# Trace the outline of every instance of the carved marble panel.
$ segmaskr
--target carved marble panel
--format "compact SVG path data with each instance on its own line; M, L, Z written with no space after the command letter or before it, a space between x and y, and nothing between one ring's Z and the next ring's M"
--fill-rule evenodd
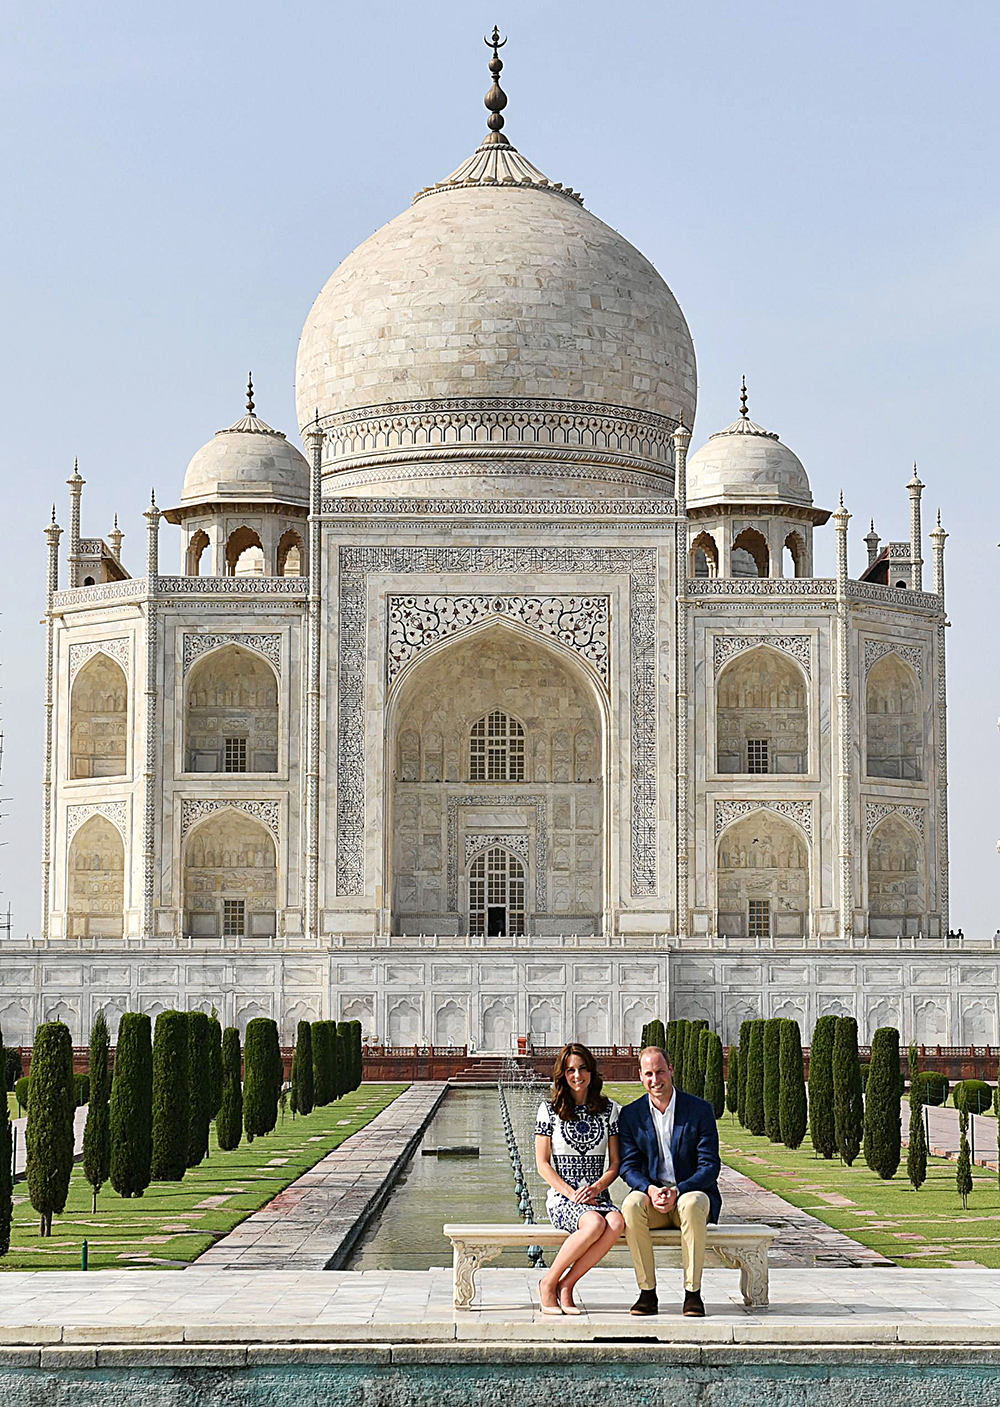
M877 661L889 653L894 653L913 668L918 677L922 678L923 670L923 649L917 645L907 645L880 639L867 639L864 645L864 669L866 675Z
M739 654L759 646L767 646L787 655L796 661L809 677L811 670L811 641L809 635L716 635L714 641L714 671L716 675L734 658Z
M127 803L123 801L105 801L101 802L75 805L67 807L67 839L71 839L80 826L93 815L102 815L114 824L124 839L126 835L127 821Z
M811 840L813 833L813 803L807 800L741 800L715 799L715 839L719 837L728 825L761 809L771 810L784 817L797 823Z
M545 912L547 900L546 888L549 847L545 797L537 794L524 795L516 793L484 793L450 798L447 803L448 863L448 900L449 912L458 912L458 811L460 807L534 807L536 815L535 864L536 898L535 905L537 912Z
M281 668L281 637L279 633L199 633L187 631L183 637L183 671L185 675L193 662L209 651L227 645L236 645L259 654L268 660L279 673Z
M128 678L130 663L130 640L126 637L107 640L83 642L71 644L69 651L69 677L71 684L81 666L98 653L103 653L116 662Z
M227 809L237 810L261 822L277 838L279 834L280 808L278 800L258 800L194 798L183 798L181 804L181 840L185 837L192 827L209 816Z
M897 814L910 822L923 837L925 825L925 809L919 806L869 801L866 805L866 836L870 839L873 831L880 821L892 814Z

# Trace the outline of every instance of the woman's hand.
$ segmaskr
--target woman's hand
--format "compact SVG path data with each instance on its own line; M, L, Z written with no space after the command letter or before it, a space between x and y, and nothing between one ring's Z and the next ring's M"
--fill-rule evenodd
M596 1203L599 1194L597 1188L592 1185L585 1185L573 1191L572 1201L580 1205L588 1205Z

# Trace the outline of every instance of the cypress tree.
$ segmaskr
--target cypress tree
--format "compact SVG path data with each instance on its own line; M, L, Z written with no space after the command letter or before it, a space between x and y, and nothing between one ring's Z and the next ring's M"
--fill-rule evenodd
M780 1035L780 1078L779 1117L781 1140L790 1149L797 1149L801 1144L805 1134L807 1122L807 1108L801 1035L797 1020L790 1019L783 1022Z
M647 1040L647 1036L649 1023L647 1022L642 1025L640 1037L640 1050L645 1048L648 1043Z
M276 1065L281 1060L276 1023L268 1018L255 1018L248 1022L245 1039L245 1072L243 1096L243 1123L248 1142L258 1135L265 1135L273 1130L277 1122L278 1092L275 1075Z
M221 1024L214 1008L209 1018L209 1043L208 1058L211 1096L210 1101L210 1120L215 1120L221 1107L223 1086L222 1053L222 1031Z
M11 1230L13 1202L12 1141L12 1129L9 1111L9 1103L5 1098L0 1116L0 1256L5 1255L9 1249ZM0 1050L2 1050L2 1033L0 1033Z
M973 1179L972 1175L970 1150L968 1138L968 1110L966 1104L962 1102L959 1109L960 1143L956 1174L957 1189L962 1198L963 1210L968 1208L968 1197L973 1189Z
M350 1092L353 1087L353 1064L352 1034L349 1022L342 1021L337 1024L339 1067L339 1073L338 1098Z
M111 1152L110 1161L110 1182L115 1191L124 1198L142 1196L150 1181L152 1138L152 1071L151 1022L147 1014L129 1012L124 1014L119 1025L113 1074L109 1118Z
M29 1077L29 1100L26 1129L27 1179L31 1204L40 1215L40 1236L51 1236L52 1216L63 1211L67 1197L74 1153L75 1091L73 1077L72 1037L67 1026L59 1021L41 1024L36 1031Z
M893 1027L881 1027L875 1032L865 1097L864 1140L864 1155L869 1168L884 1180L895 1175L900 1159L900 1092L899 1032Z
M153 1180L182 1181L187 1167L190 1110L189 1063L189 1033L186 1013L175 1010L166 1010L158 1015L155 1024L153 1046L152 1132L151 1176Z
M322 1020L311 1023L314 1082L313 1093L314 1107L320 1107L329 1104L332 1098L331 1077L330 1023Z
M725 1102L726 1096L723 1073L723 1049L721 1039L715 1032L708 1032L705 1044L706 1055L704 1093L704 1097L713 1107L717 1119L722 1117L725 1110Z
M355 1020L349 1023L352 1031L353 1041L354 1071L354 1079L352 1087L355 1090L359 1089L363 1081L363 1049L362 1026L360 1020Z
M293 1113L308 1115L313 1109L313 1061L311 1024L307 1021L299 1021L297 1028L296 1043L293 1057L291 1077L291 1106Z
M745 1103L745 1123L750 1132L756 1136L762 1136L765 1131L764 1102L764 1029L766 1022L756 1018L751 1024Z
M833 1077L833 1050L838 1017L834 1015L825 1015L818 1020L813 1032L810 1051L809 1092L808 1096L810 1137L816 1153L826 1159L831 1159L838 1146L835 1121Z
M673 1082L676 1087L682 1090L686 1089L684 1070L689 1021L680 1017L677 1021L675 1039L675 1048L673 1060L674 1071Z
M666 1054L671 1063L675 1062L677 1027L677 1019L671 1019L666 1023L664 1049Z
M698 1044L698 1060L703 1079L707 1074L708 1044L709 1039L714 1033L708 1029L707 1024L699 1031Z
M764 1022L764 1111L765 1133L771 1142L781 1142L780 1123L780 1062L781 1018L770 1018Z
M832 1066L835 1140L837 1150L846 1166L852 1166L861 1146L864 1123L864 1103L857 1040L857 1021L851 1017L836 1018Z
M334 1102L340 1097L341 1081L341 1045L337 1024L334 1020L328 1023L329 1029L328 1044L330 1064L329 1080L331 1093L329 1102Z
M223 1032L221 1049L222 1083L222 1099L216 1119L216 1133L220 1149L230 1151L238 1147L242 1139L243 1119L243 1108L241 1066L241 1048L238 1028L230 1027Z
M685 1048L684 1062L685 1082L684 1087L686 1091L697 1097L703 1097L704 1075L699 1065L699 1044L701 1031L708 1023L701 1020L691 1020L688 1024Z
M747 1078L749 1062L749 1053L752 1030L752 1019L746 1019L741 1022L739 1037L737 1069L737 1117L740 1124L746 1127L746 1115L745 1111Z
M213 1114L213 1078L211 1048L211 1029L210 1018L206 1013L197 1010L187 1013L188 1032L189 1117L186 1167L196 1167L208 1154L209 1128Z
M910 1104L909 1137L907 1156L907 1174L914 1190L919 1190L926 1178L927 1164L927 1148L924 1124L921 1081L916 1077L916 1063L913 1059L914 1047L911 1047L910 1085L909 1100Z
M90 1085L88 1107L83 1144L83 1174L92 1190L92 1212L97 1212L97 1198L101 1187L108 1179L110 1168L110 1109L111 1076L109 1064L110 1037L104 1013L100 1011L95 1019L91 1032L89 1066Z
M650 1023L649 1036L649 1044L664 1049L666 1044L666 1037L664 1027L662 1020L656 1019Z
M726 1107L730 1113L735 1115L738 1106L739 1084L739 1047L734 1044L729 1047L728 1066L728 1078L726 1084Z

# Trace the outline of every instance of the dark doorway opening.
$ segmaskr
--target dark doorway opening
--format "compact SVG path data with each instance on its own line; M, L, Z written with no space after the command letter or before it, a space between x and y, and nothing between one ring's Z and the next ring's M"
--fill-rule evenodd
M507 915L505 906L489 906L487 912L487 935L492 937L507 936Z

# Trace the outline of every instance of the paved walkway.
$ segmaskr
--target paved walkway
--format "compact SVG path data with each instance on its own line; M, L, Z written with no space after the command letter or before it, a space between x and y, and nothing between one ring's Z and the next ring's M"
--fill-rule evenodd
M736 1223L763 1223L781 1229L781 1236L772 1246L769 1259L772 1266L802 1267L817 1266L856 1268L894 1264L889 1259L855 1241L842 1232L830 1227L809 1213L793 1206L775 1193L759 1186L743 1174L723 1165L719 1183L723 1198L722 1221Z
M368 1221L380 1207L448 1089L444 1082L421 1082L410 1085L389 1106L256 1213L252 1214L202 1255L184 1275L197 1271L216 1272L224 1270L315 1271L343 1264Z
M16 1179L24 1176L26 1170L26 1149L25 1132L27 1117L25 1116L11 1121L16 1141L14 1169ZM76 1109L74 1119L74 1158L77 1159L82 1156L83 1142L88 1106L84 1105Z
M240 1345L246 1362L246 1344L282 1345L288 1362L304 1356L295 1344L354 1344L357 1352L379 1345L473 1343L496 1345L599 1339L613 1342L639 1338L690 1344L791 1344L826 1348L832 1344L975 1344L1000 1346L1000 1270L776 1269L771 1274L769 1310L747 1310L739 1294L736 1270L707 1270L702 1288L709 1316L700 1321L681 1317L681 1272L665 1269L660 1277L661 1314L655 1319L636 1319L627 1312L636 1292L632 1271L598 1268L580 1284L581 1318L543 1317L531 1303L539 1272L526 1269L483 1269L479 1274L479 1295L472 1311L453 1310L451 1271L286 1272L220 1271L194 1267L186 1271L6 1272L0 1277L0 1345L74 1345L93 1352L95 1345L145 1345L162 1354L165 1345Z
M926 1126L929 1130L928 1151L935 1156L957 1159L960 1137L958 1111L949 1105L943 1106L926 1106ZM997 1170L998 1166L998 1118L986 1115L969 1115L970 1145L974 1145L973 1160L978 1165ZM902 1143L907 1144L910 1110L908 1101L904 1100L901 1106Z

